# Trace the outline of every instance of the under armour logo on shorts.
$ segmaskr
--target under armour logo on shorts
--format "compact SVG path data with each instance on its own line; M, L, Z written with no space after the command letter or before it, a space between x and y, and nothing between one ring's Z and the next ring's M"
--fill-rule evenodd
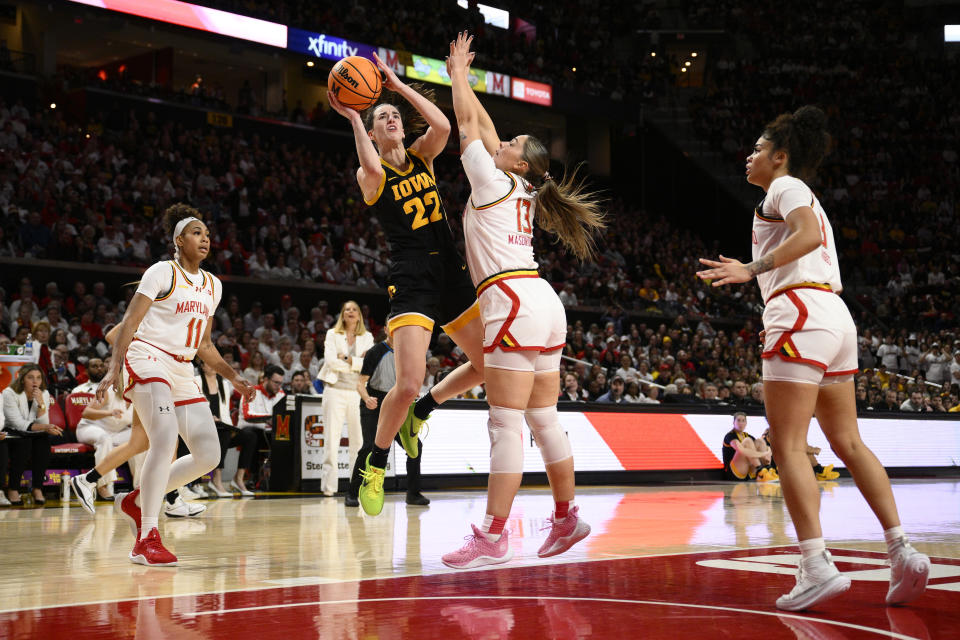
M161 414L166 413L170 413L170 407L168 406L160 406L162 407L158 407L159 411Z

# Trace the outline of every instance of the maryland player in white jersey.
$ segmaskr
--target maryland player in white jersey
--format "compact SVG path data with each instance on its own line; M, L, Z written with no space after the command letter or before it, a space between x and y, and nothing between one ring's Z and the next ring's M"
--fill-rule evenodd
M111 385L123 391L124 397L133 403L150 443L141 471L140 489L117 498L118 508L130 521L137 539L129 558L134 562L152 566L174 566L177 558L164 547L159 536L158 521L164 493L189 482L216 467L220 457L220 447L214 422L208 403L194 380L192 361L197 355L232 383L242 394L249 396L253 391L221 357L210 340L211 320L222 295L222 286L219 280L199 267L210 251L209 232L196 209L177 203L166 210L164 222L176 248L174 260L156 263L146 271L121 323L110 369L98 388L99 401ZM179 434L191 452L172 463Z
M853 377L857 370L857 342L854 321L839 295L842 288L833 234L827 215L806 182L813 177L829 145L824 111L807 105L792 113L782 114L766 126L746 164L747 180L767 192L754 214L753 237L753 261L746 265L721 255L719 260L700 259L706 268L697 275L716 286L744 282L757 277L766 306L763 315L763 368L765 407L784 497L796 530L802 557L795 589L776 600L777 608L800 611L846 591L852 583L838 571L826 549L819 517L819 490L807 456L807 430L814 413L834 452L841 458L884 529L891 567L891 582L885 602L900 605L923 594L930 569L929 558L913 549L903 531L890 484L884 468L859 437Z
M461 160L473 191L464 218L468 268L477 290L483 327L483 373L490 407L488 425L491 447L486 516L482 526L471 525L473 533L462 548L442 556L442 562L457 569L507 562L512 556L505 523L521 480L523 468L522 423L525 419L541 452L555 500L551 531L538 553L542 558L562 553L590 533L574 504L574 468L571 446L557 416L560 354L565 341L566 319L562 304L550 285L539 277L532 246L534 220L546 229L557 232L561 241L582 260L593 255L593 232L605 226L597 202L572 184L576 176L557 182L550 176L548 151L535 137L524 135L502 143L489 117L469 85L468 72L473 56L470 36L461 32L451 45L446 67L452 82L453 102L460 133Z

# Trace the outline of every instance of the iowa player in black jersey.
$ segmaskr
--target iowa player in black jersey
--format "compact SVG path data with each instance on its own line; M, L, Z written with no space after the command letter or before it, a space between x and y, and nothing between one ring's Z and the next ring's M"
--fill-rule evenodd
M402 426L424 380L427 353L434 324L438 323L475 365L458 372L466 389L482 382L482 331L475 291L464 261L456 249L433 173L433 160L445 147L452 127L443 112L427 98L399 80L391 68L374 55L384 78L384 96L379 104L368 110L366 123L357 111L343 106L332 94L327 94L332 108L351 122L360 164L356 177L366 202L385 230L392 255L387 287L391 306L386 328L393 339L397 382L382 402L374 446L367 462L359 497L365 512L378 515L383 505L383 474L390 445ZM397 97L404 99L427 125L425 132L405 147L405 129L400 107L388 101ZM416 434L399 433L409 456L418 456Z

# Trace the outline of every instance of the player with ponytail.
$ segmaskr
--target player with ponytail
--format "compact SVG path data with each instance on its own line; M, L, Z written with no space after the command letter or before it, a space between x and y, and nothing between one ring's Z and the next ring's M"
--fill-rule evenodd
M556 504L550 519L551 530L538 553L541 558L561 554L591 532L574 505L574 467L572 449L558 418L559 366L567 328L564 308L550 284L539 277L532 244L534 223L550 231L578 257L585 260L594 254L593 234L604 227L603 212L594 194L586 193L574 173L558 181L549 174L549 156L542 142L526 134L501 143L491 119L468 83L468 71L474 56L470 51L472 37L463 32L451 44L446 66L452 83L454 108L460 132L461 161L472 189L463 219L468 268L477 290L483 327L483 371L489 408L488 428L491 446L486 515L482 526L471 525L473 533L463 547L441 557L444 564L458 569L506 562L513 556L505 524L523 475L522 425L525 420L539 448ZM441 390L435 389L423 398L444 399Z
M721 255L718 260L699 259L706 267L697 275L715 286L746 282L756 277L765 303L763 315L763 377L766 413L784 497L799 540L801 558L796 587L776 601L778 609L803 610L848 590L851 580L838 571L825 547L819 516L819 490L807 456L807 430L814 415L835 452L848 469L883 528L891 566L891 580L886 603L902 604L923 594L930 569L930 559L911 547L902 529L891 486L883 466L861 440L857 420L854 379L857 368L857 339L855 323L841 297L842 285L832 227L824 209L809 185L830 145L824 112L816 106L805 106L792 113L783 113L765 127L746 163L747 181L766 191L753 216L753 261L747 264Z

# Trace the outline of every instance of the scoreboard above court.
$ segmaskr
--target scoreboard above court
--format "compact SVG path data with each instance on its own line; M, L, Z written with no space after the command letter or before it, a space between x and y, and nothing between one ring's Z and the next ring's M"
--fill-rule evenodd
M450 80L446 72L445 61L353 41L327 34L312 32L246 16L174 0L67 0L70 2L109 10L225 36L285 49L295 53L332 61L353 55L371 58L374 52L399 75L421 81L450 86ZM470 83L475 92L499 96L548 107L552 105L552 85L494 72L471 68Z

